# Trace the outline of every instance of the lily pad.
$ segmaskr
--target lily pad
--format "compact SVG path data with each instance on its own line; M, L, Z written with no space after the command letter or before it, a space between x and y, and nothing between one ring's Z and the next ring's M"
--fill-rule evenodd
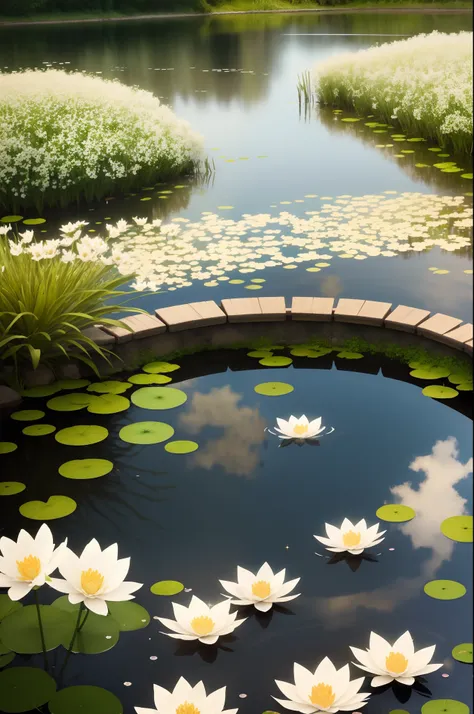
M448 381L453 384L456 385L467 382L472 381L471 375L466 372L460 372L456 373L451 373L448 377Z
M26 489L26 485L20 482L12 481L2 481L0 484L0 496L9 496L18 494L22 492Z
M23 605L19 602L13 601L5 594L0 594L0 623L8 615L18 610L22 609ZM6 647L7 651L10 649Z
M140 373L131 376L127 379L131 384L140 385L149 385L154 384L156 385L169 383L172 378L167 376L164 374L155 374Z
M41 419L45 416L45 412L38 410L21 410L11 414L11 419L18 421L35 421Z
M86 612L81 618L81 625L84 621L82 628L76 637L72 650L74 653L89 654L99 654L110 650L117 644L120 634L120 629L116 620L111 617L98 615L89 611L86 620ZM64 611L68 612L67 604L74 613L74 617L70 617L70 627L68 632L64 634L62 642L63 647L68 648L71 642L77 618L77 613L79 609L79 605L70 605L67 595L59 599L64 601ZM52 604L61 611L61 605L56 601Z
M187 394L181 390L170 387L161 387L144 387L134 392L131 397L133 404L144 409L157 410L163 410L175 408L185 403L187 399Z
M56 433L55 438L59 443L70 446L86 446L101 442L106 439L109 433L107 429L101 426L93 425L78 425L71 427L65 428Z
M468 664L473 664L473 643L463 643L454 647L452 651L452 657L458 661Z
M4 668L14 660L16 656L16 654L12 652L9 652L5 654L0 654L0 669Z
M238 285L242 284L246 281L239 279L231 279L233 280L229 280L229 284Z
M353 123L361 121L361 118L348 117L340 119L342 122Z
M199 446L196 442L187 440L175 440L167 443L164 448L168 452L172 454L184 454L191 453L197 450Z
M23 224L26 225L38 225L42 224L46 222L46 219L38 217L39 218L32 218L23 220Z
M108 602L109 615L116 621L119 627L120 631L133 631L145 628L150 622L150 615L147 610L137 603L128 601L122 602Z
M473 382L471 381L467 381L461 383L456 386L457 391L473 391Z
M106 393L98 397L88 406L87 411L93 414L113 414L125 411L130 407L130 400L122 396Z
M17 450L18 447L16 443L10 442L0 442L0 455L5 454L11 453Z
M450 368L434 367L430 368L420 369L416 369L410 372L411 376L421 380L434 380L442 378L448 377L450 373Z
M6 714L13 714L21 712L27 712L38 709L52 698L56 691L56 684L54 680L47 672L35 667L14 667L0 673L0 710Z
M289 357L277 356L273 356L271 357L267 357L259 360L259 364L264 366L275 367L284 367L292 364L293 360Z
M51 434L55 432L57 428L53 425L47 424L33 424L35 425L30 425L26 427L22 430L22 433L29 436L43 436Z
M422 395L435 399L450 399L458 396L459 392L453 388L437 385L431 385L426 387L422 391Z
M442 600L449 600L458 599L466 594L466 587L457 581L449 580L433 580L425 584L424 589L425 594L432 598Z
M148 363L143 367L143 371L147 373L153 374L162 373L168 373L180 369L180 365L162 361L156 361L154 362Z
M260 285L250 284L243 287L248 290L257 290L262 289L262 286Z
M153 594L163 596L171 596L179 593L184 590L184 586L181 582L172 580L165 580L163 581L159 581L155 583L151 586L150 590Z
M469 714L470 710L467 705L457 700L447 699L438 699L434 700L431 700L425 703L421 708L422 714Z
M101 477L111 472L113 468L113 463L105 459L79 459L77 460L71 460L64 463L58 469L60 475L68 479L77 480L87 480Z
M36 654L42 652L41 634L38 623L36 605L28 605L11 613L4 618L0 624L0 638L4 646L19 654ZM71 615L51 606L40 605L40 610L46 650L49 651L59 646L74 624Z
M443 520L440 527L443 534L450 539L457 542L473 542L473 517L468 515L462 515L446 518L448 519Z
M119 395L131 388L130 383L126 382L122 382L117 380L107 380L109 381L98 382L90 384L87 388L87 392L95 392L101 394L106 394Z
M104 689L94 686L79 685L66 688L59 691L49 702L49 710L51 714L123 714L123 708L119 699L112 693Z
M17 215L8 215L1 217L0 220L3 223L8 223L6 224L18 222L22 220L23 220L23 216Z
M74 390L81 389L89 385L90 381L86 379L61 379L55 383L59 390Z
M466 173L461 175L461 178L471 180L473 179L473 174L471 173Z
M355 360L363 358L364 356L363 354L356 352L346 351L342 351L338 353L337 352L337 357L342 359Z
M306 357L311 350L309 347L299 346L301 347L295 347L291 349L290 353L292 356L299 357Z
M259 283L265 283L266 281L265 279L261 278L254 278L253 280L252 278L250 282L258 284Z
M394 523L410 521L415 517L416 513L411 507L400 504L387 504L376 510L376 516L381 520Z
M47 407L54 411L67 412L78 411L87 407L99 398L97 396L83 393L73 393L75 392L55 397L54 397L47 402Z
M57 384L44 385L40 385L25 389L21 393L23 397L40 398L50 396L57 393L60 389Z
M272 352L268 350L262 350L264 349L260 350L254 350L247 353L248 357L261 359L273 356Z
M76 501L66 496L58 495L52 495L46 502L42 501L32 501L22 504L19 509L20 513L25 517L34 520L41 520L46 521L65 517L73 513L77 507Z
M160 443L170 438L174 435L174 429L169 424L156 421L147 421L143 422L139 422L127 425L122 428L119 433L119 438L127 443L147 445Z
M288 383L278 382L266 382L258 384L254 387L254 391L259 394L266 396L281 396L290 393L294 391L294 387Z

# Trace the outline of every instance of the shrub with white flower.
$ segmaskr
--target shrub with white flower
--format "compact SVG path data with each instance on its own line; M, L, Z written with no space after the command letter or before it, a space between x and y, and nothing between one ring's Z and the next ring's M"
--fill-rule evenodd
M86 74L49 69L0 74L0 203L10 208L22 205L64 205L81 197L88 200L106 195L112 191L125 190L193 171L199 163L203 146L202 138L192 130L188 123L179 119L150 92Z

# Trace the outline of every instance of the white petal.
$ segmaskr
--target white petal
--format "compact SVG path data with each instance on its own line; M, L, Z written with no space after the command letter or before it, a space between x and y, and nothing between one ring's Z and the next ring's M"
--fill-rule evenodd
M198 637L199 641L203 643L208 645L212 645L216 643L219 638L219 635L207 635L209 636Z
M237 598L243 597L243 588L240 587L238 583L232 583L234 582L219 580L220 583L225 590L232 595Z
M254 603L254 607L259 611L264 612L268 612L272 607L272 602L267 602L262 601Z
M308 697L308 693L311 692L312 687L315 683L315 678L312 672L303 666L297 663L294 663L293 672L296 689L298 693L297 701L307 703ZM290 696L287 692L283 692L286 696ZM295 698L292 694L290 698Z
M409 631L407 631L397 639L393 645L393 651L399 652L404 655L406 659L410 661L414 654L414 643L411 635Z
M374 677L371 681L371 685L372 687L376 687L383 686L392 682L394 678L389 675L381 675Z
M444 665L442 664L429 664L424 667L415 671L409 671L409 675L415 677L431 673L438 670L439 669Z
M93 612L98 615L105 616L108 614L108 610L107 603L103 600L99 598L85 598L84 603L87 608Z
M302 689L301 687L293 684L278 680L274 680L276 684L282 693L289 699L296 702L301 703L307 703L308 695L307 697L306 691L311 692L311 688L313 683L312 675L309 671L310 678L311 676L309 690L307 687Z
M281 588L274 593L275 596L279 598L286 595L292 591L300 581L300 578L299 578L288 581L287 583L283 584Z
M313 705L307 704L300 704L292 701L284 700L279 699L275 697L272 697L279 705L286 709L293 711L299 712L302 714L313 714L317 711Z
M409 662L408 669L411 674L425 667L431 660L434 654L436 647L437 646L433 645L419 650L420 651L415 652Z
M28 594L33 587L31 583L23 582L13 582L10 586L8 592L8 596L12 601L16 601L20 600Z
M105 593L102 597L106 600L118 602L133 599L134 597L131 593L135 592L142 587L142 584L128 581L129 582L124 582L120 585L114 590L110 592Z
M370 656L373 662L384 671L386 671L386 659L391 650L391 646L384 638L373 632L371 632L369 640L369 646Z
M408 676L409 677L404 676L400 676L395 679L395 681L396 681L407 686L411 686L413 685L415 681L414 677Z
M190 634L192 628L185 628L180 625L177 621L166 618L158 618L159 621L165 626L174 632L185 635L186 634ZM193 639L197 637L196 635L193 635Z
M154 684L153 687L154 703L157 710L164 709L169 706L172 695L169 691L158 685Z

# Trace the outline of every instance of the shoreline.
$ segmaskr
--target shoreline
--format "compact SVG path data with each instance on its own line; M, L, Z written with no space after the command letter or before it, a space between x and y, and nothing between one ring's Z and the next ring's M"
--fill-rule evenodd
M137 15L67 19L60 18L56 19L16 20L0 20L0 27L48 25L57 24L75 24L153 20L178 19L200 17L212 17L273 14L312 14L375 13L386 13L397 14L401 13L436 14L473 14L473 8L424 7L420 6L396 7L379 7L372 6L353 8L348 7L326 8L328 7L296 9L263 10L225 11L207 13L203 12L171 13L158 13Z

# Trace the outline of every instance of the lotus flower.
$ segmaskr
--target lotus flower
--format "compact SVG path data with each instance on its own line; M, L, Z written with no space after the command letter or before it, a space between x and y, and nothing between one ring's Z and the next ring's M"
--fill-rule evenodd
M428 664L432 658L435 650L435 646L426 647L415 653L413 640L408 630L392 645L380 636L373 632L370 633L369 648L365 651L351 646L352 652L361 664L355 663L357 667L377 676L372 679L371 686L375 687L382 686L394 681L410 686L414 683L416 676L428 674L439 669L443 664Z
M188 640L198 640L203 643L211 645L216 643L219 637L229 634L245 621L245 619L236 620L237 613L229 613L231 602L226 600L214 606L210 607L194 595L190 603L189 608L172 602L172 606L176 620L164 618L158 618L161 623L177 634L163 633L175 639Z
M256 575L241 567L237 566L237 583L220 580L221 585L236 599L231 599L231 604L242 606L252 605L261 612L268 612L272 607L273 603L286 602L294 599L300 595L288 595L296 586L300 578L285 583L285 569L275 574L267 562L258 571Z
M52 532L47 525L43 524L39 529L35 538L28 534L25 530L21 530L18 536L17 542L5 537L0 538L0 550L2 554L0 558L0 587L8 588L8 595L11 600L16 601L26 596L32 588L42 586L51 573L57 568L67 549L65 540L55 551Z
M366 549L375 546L384 540L383 536L387 531L378 531L379 525L378 523L368 528L365 519L360 520L357 524L353 525L351 521L345 518L339 528L326 523L325 528L328 537L313 536L325 546L327 550L334 552L348 552L354 555L360 554Z
M107 601L118 602L134 599L132 593L141 588L142 584L134 582L124 582L130 566L130 558L118 559L118 547L116 543L102 551L97 540L93 539L84 549L80 557L67 548L66 553L59 566L59 570L65 581L54 577L49 583L52 587L60 592L68 594L70 604L83 603L90 610L96 614L106 616L108 612Z
M322 421L322 417L309 421L305 415L304 415L299 418L291 415L288 421L280 418L277 418L278 427L274 427L279 434L279 439L295 439L302 440L313 439L324 432L327 427L321 426Z
M227 710L223 710L225 702L226 688L224 687L208 695L202 681L193 687L181 676L172 693L157 685L154 685L154 701L156 709L135 707L136 714L237 714L238 709Z
M313 673L299 664L294 663L294 685L286 682L276 680L277 686L288 699L282 700L273 697L281 706L287 709L305 714L312 714L322 711L334 714L338 711L353 711L365 705L367 699L370 695L359 691L364 681L364 677L351 681L348 664L337 670L329 658L325 657Z

